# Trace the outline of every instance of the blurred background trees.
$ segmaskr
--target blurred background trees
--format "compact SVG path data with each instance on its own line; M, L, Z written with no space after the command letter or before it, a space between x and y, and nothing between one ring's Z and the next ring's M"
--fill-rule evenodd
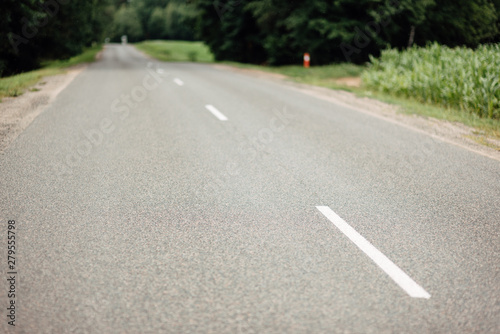
M95 0L80 1L59 0L1 0L0 5L0 77L35 68L45 59L64 59L77 54L85 47L108 38L114 42L119 42L122 35L127 35L129 41L134 42L149 39L202 40L209 46L217 60L228 60L251 63L277 65L301 63L303 52L311 53L313 65L347 61L361 63L367 61L370 55L378 56L382 50L388 47L405 48L410 44L423 45L434 42L450 46L466 46L474 48L481 44L500 41L500 0L314 0L308 1L286 0Z
M217 59L221 59L261 63L263 58L268 63L276 65L300 63L304 52L311 52L313 64L325 64L334 62L349 61L360 63L367 61L369 55L379 56L381 50L389 47L405 48L410 44L424 45L432 41L451 46L463 45L474 48L483 43L499 40L499 20L500 0L314 0L310 1L282 0L255 0L251 1L231 0L224 1L202 0L193 0L200 11L197 17L200 26L199 35L210 47ZM242 58L241 52L232 53L227 50L232 48L238 50L265 50L250 59ZM214 4L218 4L219 10L214 9Z
M115 0L111 7L115 12L113 21L106 33L111 40L117 43L122 35L127 35L132 42L143 40L152 39L195 40L194 18L197 14L196 8L184 0L135 0L129 1Z
M0 5L0 76L3 76L36 68L43 59L63 59L68 58L81 52L85 46L89 46L105 30L106 22L110 19L104 10L104 2L97 0L80 1L58 0L1 0Z

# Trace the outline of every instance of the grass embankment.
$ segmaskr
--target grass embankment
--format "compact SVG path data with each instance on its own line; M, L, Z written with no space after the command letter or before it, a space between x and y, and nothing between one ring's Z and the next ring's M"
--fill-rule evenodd
M308 84L321 86L335 89L356 90L352 88L359 86L361 73L366 69L366 67L349 63L335 64L320 66L314 66L307 69L300 65L276 66L263 66L237 63L233 62L225 62L226 64L241 68L253 69L275 73L287 76L297 82Z
M465 49L451 49L435 45L424 48L414 48L401 52L392 50L384 52L380 59L367 66L360 66L347 63L313 67L306 69L299 65L274 67L226 62L223 63L242 68L253 69L285 75L297 82L350 91L360 96L372 97L401 107L402 112L421 115L464 124L477 129L474 140L489 145L482 135L500 139L498 67L500 69L500 58L499 46L481 48L476 51ZM205 57L199 57L197 61L214 62L213 57L206 46L199 42L155 41L146 41L135 46L157 59L168 61L190 61L188 51Z
M146 41L134 44L135 47L153 57L162 61L178 61L201 62L213 62L214 58L208 47L203 42L171 41L153 40L151 41Z
M0 78L0 99L4 97L13 97L21 95L29 87L37 83L43 77L64 73L65 69L71 66L83 63L88 63L94 61L98 52L102 49L102 45L97 45L87 49L81 54L66 60L45 61L40 69L4 78Z

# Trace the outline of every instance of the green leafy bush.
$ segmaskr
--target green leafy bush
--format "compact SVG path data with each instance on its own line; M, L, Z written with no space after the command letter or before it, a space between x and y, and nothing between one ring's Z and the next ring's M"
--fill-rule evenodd
M379 59L371 57L371 66L362 74L363 82L367 87L390 94L414 98L422 102L436 104L473 113L483 118L500 119L500 44L483 45L475 50L464 48L451 48L434 43L424 48L414 47L404 51L400 51L393 49L383 51Z

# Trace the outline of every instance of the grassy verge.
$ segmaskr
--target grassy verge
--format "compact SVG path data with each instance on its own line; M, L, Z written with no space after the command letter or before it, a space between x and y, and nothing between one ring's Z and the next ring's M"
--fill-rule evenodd
M21 95L29 87L35 84L44 77L63 73L66 68L82 63L88 63L94 61L97 54L102 48L101 44L87 49L81 54L66 60L47 61L42 64L43 67L40 69L4 78L0 78L0 99L4 97L13 97Z
M320 86L336 89L341 89L351 91L353 91L352 87L341 80L348 78L353 82L360 81L360 77L365 68L366 67L347 63L326 65L324 66L317 66L307 69L300 65L278 66L263 66L237 63L233 62L224 62L225 64L241 68L252 69L280 74L288 77L296 82Z
M363 87L355 92L358 96L374 98L387 103L399 106L402 113L413 115L418 115L447 121L460 123L475 129L474 133L477 137L471 138L481 144L485 144L485 137L490 137L496 140L500 140L500 121L492 119L482 118L475 114L451 108L447 108L437 105L427 103L423 103L415 99L411 98L398 97L388 94L370 90ZM500 147L493 146L499 151ZM487 146L494 147L488 144Z
M171 41L154 40L150 41L146 41L135 44L135 47L140 50L153 57L162 61L179 61L202 62L213 62L214 58L208 47L203 42Z

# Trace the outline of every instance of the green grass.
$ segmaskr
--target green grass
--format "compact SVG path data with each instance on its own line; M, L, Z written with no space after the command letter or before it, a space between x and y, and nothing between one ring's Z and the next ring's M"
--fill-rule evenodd
M25 92L27 88L35 84L39 81L44 77L58 74L64 71L60 69L41 69L33 71L23 73L9 77L3 78L0 79L0 98L7 97L15 97L21 95Z
M64 73L65 69L71 66L83 63L88 63L94 61L97 54L102 48L100 44L87 49L81 54L66 60L47 61L42 64L43 67L40 69L4 78L0 78L0 99L4 97L14 97L22 94L31 86L37 83L44 77Z
M154 58L164 61L178 61L201 62L208 63L214 61L214 58L208 47L202 42L175 41L153 40L151 41L146 41L134 44L136 48L144 52Z
M343 78L354 78L359 77L366 67L348 63L335 64L320 66L315 66L307 69L300 65L276 66L263 66L237 63L233 62L224 62L225 64L241 68L260 70L263 71L280 74L288 77L296 82L320 86L335 89L342 89L352 91L351 87L350 87L338 82L338 79Z

